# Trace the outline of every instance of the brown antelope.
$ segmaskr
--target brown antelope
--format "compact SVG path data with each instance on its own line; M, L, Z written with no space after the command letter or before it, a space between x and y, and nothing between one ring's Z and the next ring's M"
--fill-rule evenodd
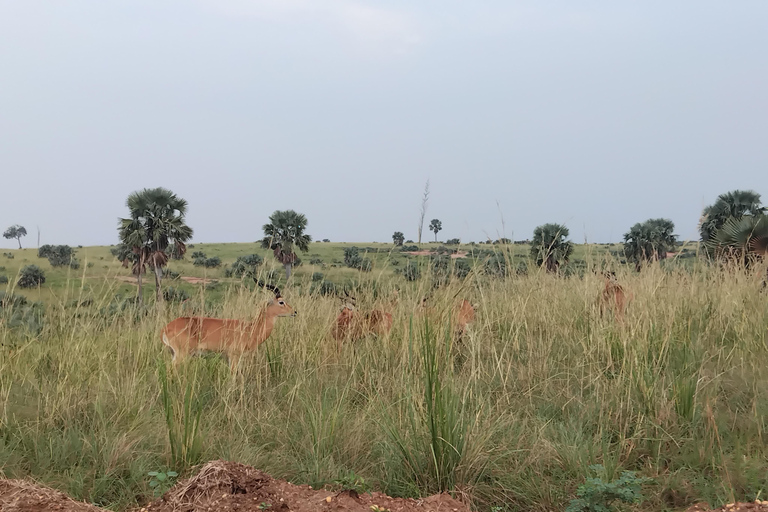
M475 318L475 307L467 299L463 299L452 309L454 326L453 331L455 340L460 340L466 331L468 325L474 322ZM433 312L434 308L427 303L428 298L423 296L421 303L421 309L423 312L428 314Z
M272 332L277 317L297 316L293 307L286 303L277 287L260 283L259 285L271 290L275 295L275 299L270 301L262 310L254 323L239 320L202 317L180 317L167 324L162 331L162 341L173 351L173 364L177 366L183 358L196 352L211 351L225 353L230 365L234 369L243 354L253 350L267 339Z
M616 320L623 321L625 310L634 297L632 292L626 289L618 283L615 273L611 271L602 273L605 278L605 285L598 299L600 315L603 316L607 309L612 309Z
M379 335L385 335L391 330L393 323L393 319L392 314L381 310L373 310L366 312L357 311L354 306L355 299L346 292L345 293L350 302L344 305L331 330L332 337L339 342L339 350L341 347L341 342L345 339L355 340L360 339L371 333Z

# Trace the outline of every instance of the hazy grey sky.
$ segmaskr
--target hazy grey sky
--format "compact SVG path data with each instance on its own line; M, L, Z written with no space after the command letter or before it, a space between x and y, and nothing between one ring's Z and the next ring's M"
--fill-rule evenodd
M345 0L0 0L0 229L19 222L31 232L25 243L35 245L35 226L40 226L43 243L107 244L116 242L116 218L126 214L125 199L131 191L145 187L166 186L189 201L188 221L198 242L253 241L262 236L261 227L273 210L293 208L308 215L310 235L339 241L388 241L396 229L415 240L421 191L429 177L432 191L427 217L444 221L440 239L528 238L536 224L559 221L570 227L573 241L618 241L633 223L653 217L671 217L683 238L695 238L699 212L720 193L740 187L764 193L768 156L768 4L765 0L713 1L477 1L427 0L416 2ZM3 248L17 242L0 239Z

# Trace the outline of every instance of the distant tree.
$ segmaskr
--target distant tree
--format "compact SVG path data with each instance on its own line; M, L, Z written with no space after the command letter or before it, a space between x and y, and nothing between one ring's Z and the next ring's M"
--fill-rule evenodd
M461 242L459 238L451 238L453 239L449 239L445 242L446 244L447 245L459 245Z
M674 250L677 240L677 236L673 234L675 224L669 219L657 218L659 219L650 219L642 223L638 223L631 227L629 232L624 234L624 255L628 261L634 262L638 270L644 262L655 261L666 258L666 253Z
M276 211L269 217L270 223L263 225L264 236L261 247L272 249L275 258L285 267L286 279L290 278L292 268L297 262L298 258L294 251L294 246L303 252L308 252L311 236L304 233L307 225L307 217L290 209L285 211Z
M11 239L16 238L19 244L19 249L23 248L22 247L20 240L22 237L27 235L27 231L23 226L19 225L13 225L6 229L7 230L3 233L3 237L7 239Z
M402 232L396 231L393 235L393 241L395 246L402 246L404 242L404 235Z
M17 284L20 288L31 288L36 287L46 282L45 274L42 269L35 265L27 265L21 269L19 278Z
M504 245L508 245L513 243L511 239L507 238L499 238L499 239L493 242L493 243L499 245L497 244Z
M433 219L430 223L429 228L431 232L432 230L435 234L435 241L437 241L437 234L441 229L442 231L442 225L441 221L437 219Z
M326 239L328 238L321 240L325 243L330 243L330 239Z
M179 197L170 190L161 187L152 189L145 189L131 193L125 202L129 210L129 217L119 219L119 232L120 242L131 248L134 255L132 261L133 273L137 276L139 301L142 301L142 277L147 266L154 271L157 301L162 301L161 284L163 274L162 270L169 260L168 251L169 245L173 244L175 253L182 256L186 250L186 244L191 238L194 230L185 224L187 201Z
M699 227L702 242L712 248L712 242L717 232L726 222L730 218L739 220L744 216L756 216L765 212L765 208L761 204L761 195L753 191L734 190L720 195L714 203L703 210Z
M534 231L531 250L531 254L539 267L544 266L548 272L557 272L562 264L567 263L573 251L573 245L571 241L567 240L569 233L569 229L563 225L550 223L537 227Z

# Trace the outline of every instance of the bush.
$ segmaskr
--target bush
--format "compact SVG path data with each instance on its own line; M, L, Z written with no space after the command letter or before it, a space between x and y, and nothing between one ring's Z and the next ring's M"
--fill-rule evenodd
M463 279L467 277L471 271L471 266L467 260L462 258L454 260L454 264L453 273L458 279Z
M315 257L310 259L309 263L313 265L321 265L323 264L323 260L319 258Z
M222 263L220 258L218 257L212 257L207 259L206 258L204 265L207 268L215 268L220 267Z
M44 245L39 248L38 253L38 257L43 257L47 258L52 267L60 267L69 266L74 269L79 269L79 263L75 257L75 252L69 245Z
M324 274L320 272L314 272L312 276L312 281L314 282L318 282L323 281L324 277Z
M413 261L408 261L407 265L403 268L402 273L407 281L414 281L418 280L421 276L421 271L417 262Z
M184 290L168 286L163 291L163 296L165 301L170 302L182 302L190 298L189 294Z
M344 264L348 267L357 269L366 272L370 271L372 268L372 263L370 259L361 256L357 247L344 248Z
M46 279L42 269L35 265L27 265L21 269L19 278L17 285L21 288L31 288L44 284Z
M459 238L452 238L454 239L449 239L444 243L447 245L458 245L461 243Z
M640 487L651 479L636 477L634 472L623 471L620 478L607 483L601 478L588 478L585 484L581 485L577 491L577 498L571 501L565 512L611 512L615 510L613 503L619 501L629 504L633 504L641 502L643 498ZM590 470L596 473L604 472L602 465L590 466Z
M502 278L506 277L508 275L507 270L507 262L503 254L495 253L489 257L485 264L485 273L490 276Z
M8 259L14 259L14 257L13 253L7 252L9 253L3 253L3 256L7 258Z
M254 277L258 271L258 267L262 265L263 260L257 253L244 256L238 257L234 264L229 268L225 270L225 277Z
M401 252L414 252L419 251L419 247L415 245L403 245L400 249Z
M4 275L0 275L0 284L6 284L9 282L9 278L8 277Z
M310 292L312 293L316 292L324 296L336 295L336 287L334 283L329 281L323 281L321 282L315 282L311 288L310 287Z

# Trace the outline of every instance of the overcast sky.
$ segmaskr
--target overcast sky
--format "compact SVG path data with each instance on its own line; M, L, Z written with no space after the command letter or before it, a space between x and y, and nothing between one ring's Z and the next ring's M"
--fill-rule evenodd
M43 243L115 244L117 218L126 215L125 199L130 192L146 187L166 186L189 201L188 221L198 242L248 242L263 237L261 227L275 209L294 209L308 215L310 235L335 241L389 241L395 229L415 240L422 189L428 178L432 184L427 219L442 219L441 239L529 238L535 226L548 222L566 223L575 242L617 242L633 223L653 217L672 218L682 239L695 238L700 210L723 192L741 187L768 194L768 4L765 0L713 1L479 1L425 0L417 2L342 0L0 0L0 229L18 222L29 229L26 245L35 246L38 225ZM0 239L2 247L16 247L16 241Z

